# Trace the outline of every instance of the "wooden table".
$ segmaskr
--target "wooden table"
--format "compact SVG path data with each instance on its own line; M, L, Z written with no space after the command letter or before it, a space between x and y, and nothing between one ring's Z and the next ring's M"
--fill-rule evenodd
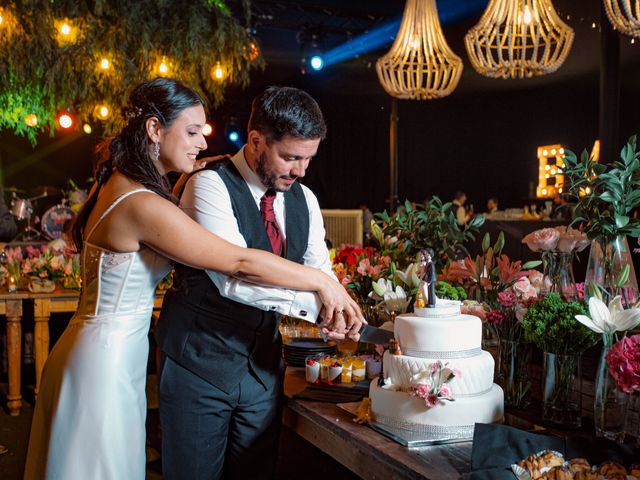
M36 293L24 292L0 294L0 315L4 314L7 318L8 372L9 390L7 397L10 416L18 416L22 402L21 391L21 349L22 335L21 331L22 311L22 300L29 300L33 301L35 327L34 328L34 348L36 381L35 390L36 397L39 391L43 367L49 355L49 321L51 313L74 313L77 309L79 297L79 290L57 290L51 293ZM155 298L154 310L160 310L164 293L158 293Z
M353 416L339 408L335 404L294 399L292 395L305 389L304 370L288 367L285 379L285 389L286 399L283 414L283 424L354 472L361 477L367 479L379 478L387 480L396 479L455 479L470 471L470 462L472 441L444 445L408 449L367 426L354 423Z

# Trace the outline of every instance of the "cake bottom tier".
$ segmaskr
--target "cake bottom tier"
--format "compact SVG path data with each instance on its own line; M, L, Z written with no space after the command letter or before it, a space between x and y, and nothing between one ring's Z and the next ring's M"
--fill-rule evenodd
M475 423L489 423L502 422L504 415L504 404L503 391L499 386L494 384L488 392L477 396L461 398L454 401L447 401L431 409L427 409L423 399L413 396L406 392L389 390L379 387L377 378L371 382L370 389L372 420L380 424L416 432L431 433L454 433L458 430L472 430Z

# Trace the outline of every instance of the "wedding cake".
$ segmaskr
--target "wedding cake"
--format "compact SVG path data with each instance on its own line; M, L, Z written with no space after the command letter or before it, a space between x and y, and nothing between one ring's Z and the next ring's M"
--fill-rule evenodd
M370 388L371 410L372 421L380 425L407 430L428 435L468 438L472 437L474 424L499 422L503 420L503 390L493 383L494 361L492 355L481 349L482 326L479 317L460 313L460 302L438 300L435 308L415 308L415 314L404 314L397 317L393 326L397 348L394 353L391 349L385 352L383 358L383 386L379 380L372 380Z

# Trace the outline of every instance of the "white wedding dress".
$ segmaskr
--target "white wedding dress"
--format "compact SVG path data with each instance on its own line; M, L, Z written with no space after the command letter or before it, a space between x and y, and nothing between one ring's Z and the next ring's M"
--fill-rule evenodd
M145 476L145 429L146 407L145 386L149 346L148 337L156 285L170 270L169 260L144 245L138 252L115 253L91 244L91 235L97 226L122 199L146 189L139 189L127 193L116 200L105 212L87 236L82 253L82 269L83 287L77 312L53 349L45 365L33 419L24 479L99 480L143 480Z

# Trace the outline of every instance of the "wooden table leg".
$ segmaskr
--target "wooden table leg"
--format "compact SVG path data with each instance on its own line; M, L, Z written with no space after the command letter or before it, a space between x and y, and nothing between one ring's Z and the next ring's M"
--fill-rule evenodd
M47 299L38 299L34 301L34 319L35 323L34 334L34 343L35 365L36 380L35 393L36 399L39 392L43 368L49 353L49 322L51 310L51 302Z
M21 333L22 307L22 300L6 300L7 329L8 370L8 377L9 387L7 396L9 412L11 416L18 416L20 413L21 403L21 347L22 337Z

